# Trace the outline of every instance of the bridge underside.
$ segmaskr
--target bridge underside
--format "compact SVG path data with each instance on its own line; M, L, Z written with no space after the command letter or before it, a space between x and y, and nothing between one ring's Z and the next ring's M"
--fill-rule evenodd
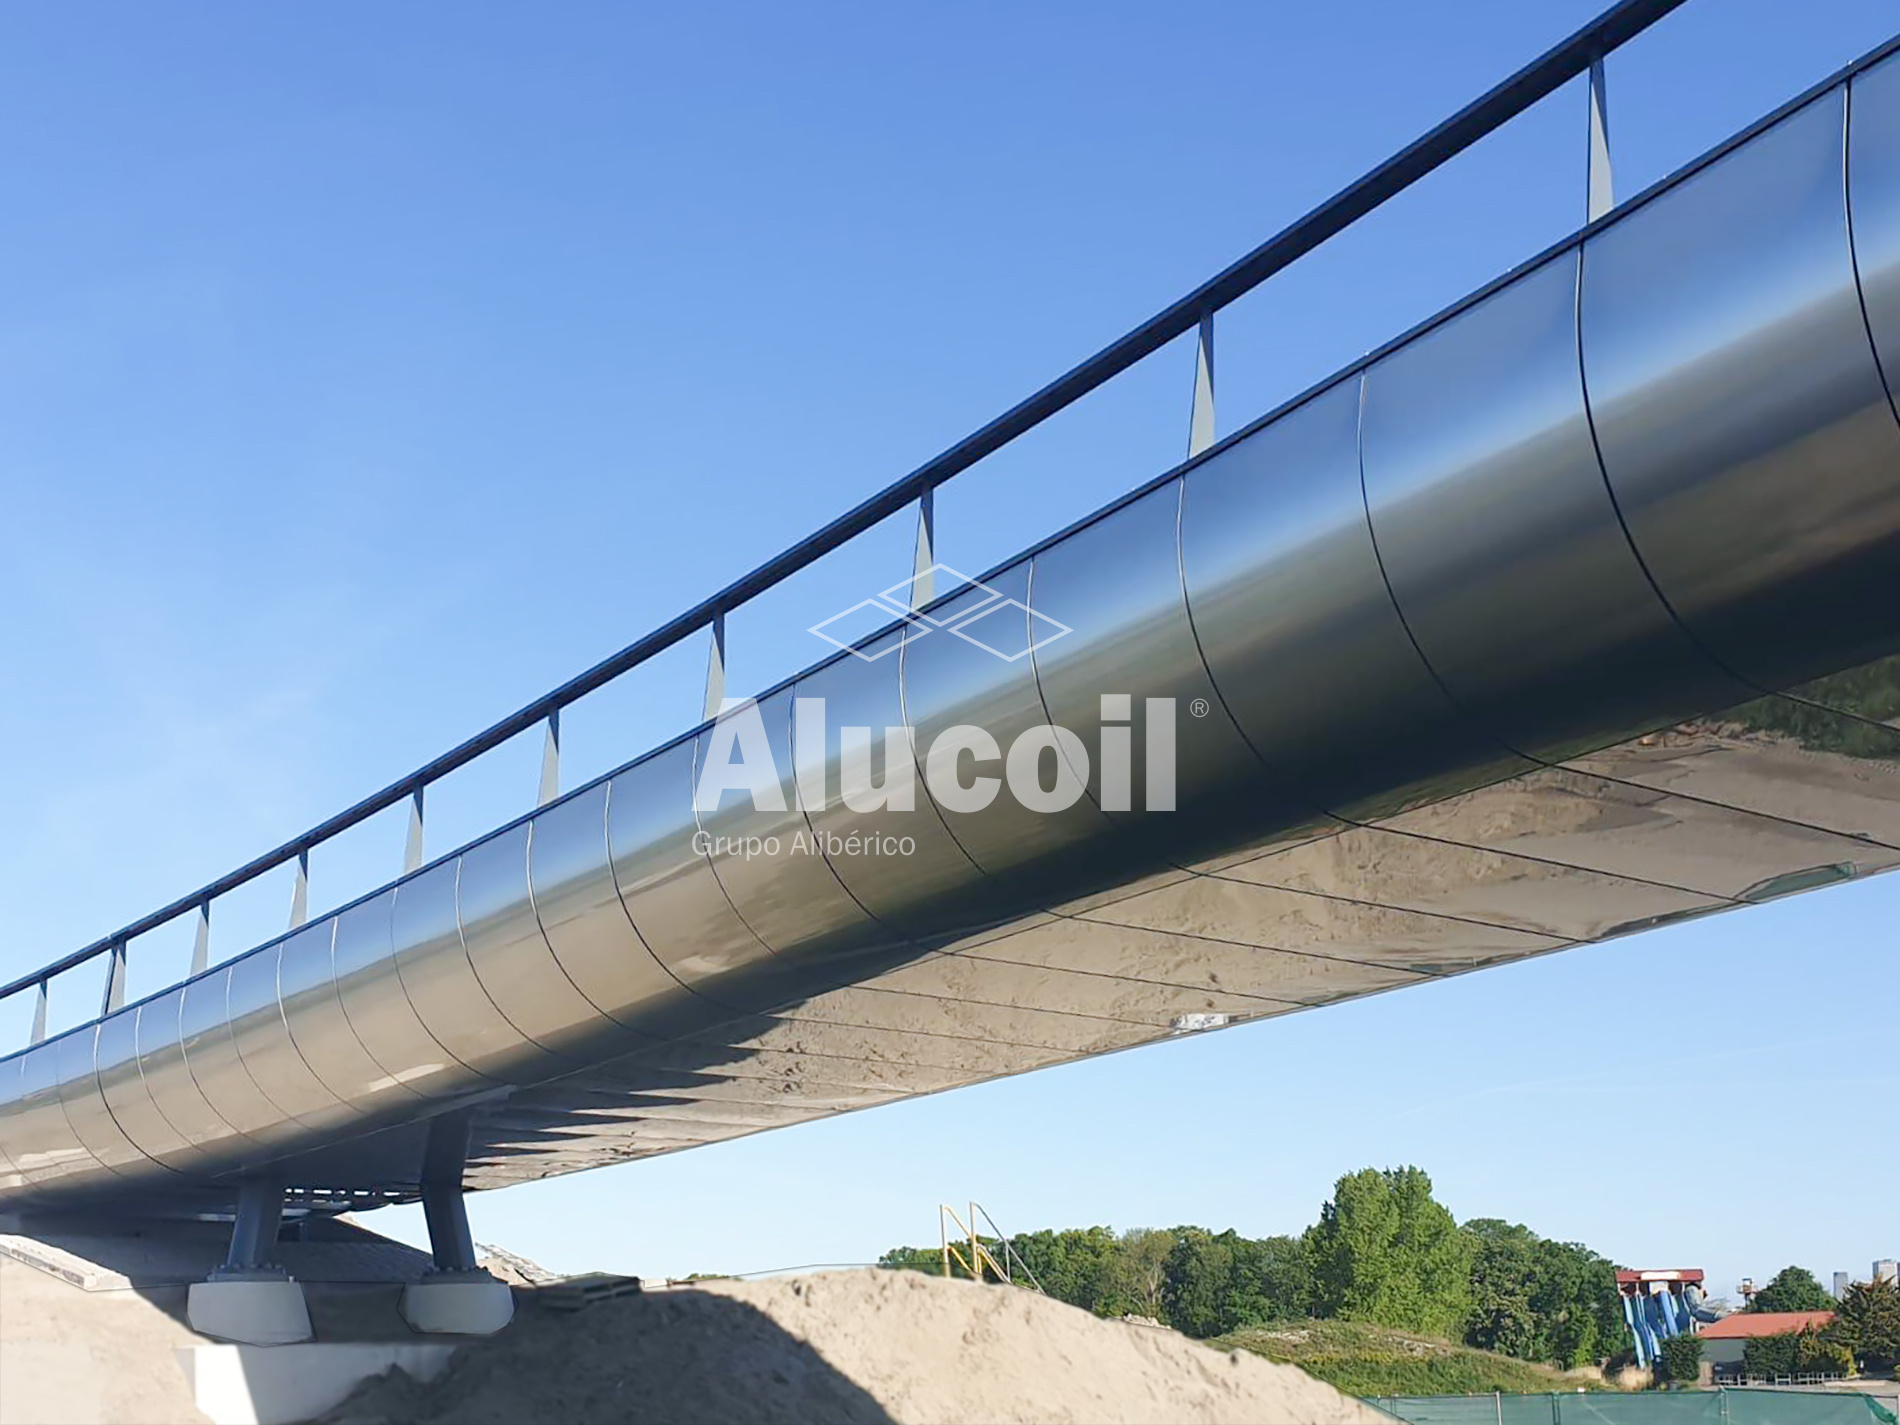
M0 1210L137 1203L146 1212L228 1206L241 1178L271 1177L320 1210L420 1193L432 1120L468 1121L467 1187L484 1189L667 1152L1118 1049L1394 989L1885 871L1900 860L1900 426L1883 372L1900 372L1900 63L1888 61L1835 86L1328 384L1068 533L758 700L784 809L729 792L716 810L694 811L692 786L720 730L706 727L349 907L140 1003L0 1062ZM1076 730L1090 754L1081 797L1059 810L1031 811L1005 793L977 811L951 810L919 784L911 811L842 806L840 727L901 728L917 762L948 727L982 727L1002 748L1046 722ZM1134 788L1173 728L1178 809L1121 811L1103 780L1108 720L1128 719ZM775 854L705 854L695 834L776 846ZM910 840L909 855L837 850L848 838ZM807 740L799 699L825 702L823 741Z

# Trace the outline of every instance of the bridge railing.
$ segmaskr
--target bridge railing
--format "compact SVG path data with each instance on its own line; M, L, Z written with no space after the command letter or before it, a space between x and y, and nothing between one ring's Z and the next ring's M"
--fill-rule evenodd
M704 715L710 721L723 700L728 615L913 504L918 509L912 602L928 603L935 552L935 490L1182 335L1197 334L1187 453L1190 459L1214 445L1214 320L1217 313L1570 81L1587 73L1585 220L1593 223L1613 207L1604 59L1687 0L1620 0L1589 23L1197 288L962 440L792 546L628 646L416 770L250 862L86 946L0 987L0 1003L25 992L35 995L29 1043L46 1038L49 984L58 976L103 959L101 1018L124 1005L130 942L187 916L196 920L190 975L208 969L213 905L218 899L283 866L295 865L288 927L301 926L308 913L310 852L382 812L409 804L403 872L417 870L424 861L426 793L436 782L524 733L545 729L537 801L543 806L560 795L561 712L573 703L702 631L709 638Z

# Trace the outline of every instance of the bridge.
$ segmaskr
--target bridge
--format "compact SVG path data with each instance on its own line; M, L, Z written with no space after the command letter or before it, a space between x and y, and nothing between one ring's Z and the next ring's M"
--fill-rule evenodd
M1602 60L1683 0L1626 0L1245 258L970 438L684 615L441 758L229 876L0 989L38 998L32 1042L0 1061L0 1213L233 1218L230 1260L191 1300L202 1330L256 1341L308 1334L296 1285L269 1264L281 1217L422 1200L439 1272L413 1293L419 1329L491 1329L506 1320L506 1290L476 1271L462 1194L693 1147L1070 1060L1427 982L1873 874L1900 864L1900 420L1900 39L1863 58L1647 191L1614 201ZM1572 236L1240 431L1213 439L1215 313L1561 85L1588 76L1586 225ZM936 561L932 494L941 484L1179 336L1197 345L1188 460L1065 531L974 578ZM914 504L917 562L845 618L815 628L837 651L779 686L733 701L724 688L726 616L810 563ZM559 712L570 703L689 637L708 638L707 720L594 783L559 791ZM450 771L545 724L542 804L479 841L424 863L425 790ZM305 915L308 854L335 834L407 803L412 826L403 875L330 915ZM286 864L299 878L287 934L213 966L206 935L217 898ZM126 958L139 935L191 916L200 934L186 979L125 1004ZM104 981L98 1017L48 1038L47 984L83 968Z

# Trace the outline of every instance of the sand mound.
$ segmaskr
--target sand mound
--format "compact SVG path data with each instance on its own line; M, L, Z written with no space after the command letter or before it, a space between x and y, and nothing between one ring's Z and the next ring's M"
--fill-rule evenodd
M704 1283L605 1302L571 1316L537 1307L528 1291L515 1325L493 1341L460 1353L445 1376L426 1388L395 1374L368 1383L324 1419L336 1425L423 1425L427 1422L510 1425L527 1420L574 1422L825 1422L829 1425L947 1422L1246 1422L1250 1425L1355 1425L1385 1418L1291 1367L1207 1349L1174 1333L1113 1322L1024 1291L900 1272L862 1271L749 1283Z

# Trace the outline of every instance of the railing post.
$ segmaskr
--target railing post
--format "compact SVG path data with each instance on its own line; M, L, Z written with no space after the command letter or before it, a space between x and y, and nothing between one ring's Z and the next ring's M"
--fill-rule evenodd
M560 796L560 738L559 713L558 709L548 715L547 721L537 805L545 806Z
M717 716L723 705L725 683L726 637L725 616L723 612L714 615L710 628L710 641L702 721L710 721Z
M29 1045L38 1045L45 1041L47 1030L48 1000L48 981L43 978L38 983L35 998L34 1013L30 1032Z
M102 996L100 1014L102 1018L119 1010L124 1005L128 946L122 941L112 947L107 953L107 974Z
M922 608L934 597L934 496L934 487L925 489L919 500L919 510L910 604L913 609Z
M198 909L190 974L194 977L204 972L208 967L210 915L210 900L201 901Z
M406 875L419 869L423 863L424 847L424 788L419 786L412 793L402 872ZM543 778L545 783L546 771L544 766Z
M1192 459L1215 443L1214 388L1213 384L1214 362L1213 346L1214 315L1210 309L1200 316L1196 338L1196 361L1187 456Z
M1614 190L1609 149L1606 79L1604 59L1600 56L1592 60L1588 72L1589 125L1587 175L1587 220L1593 222L1614 208Z
M308 848L298 852L296 877L294 882L289 927L294 930L305 924L308 913Z

